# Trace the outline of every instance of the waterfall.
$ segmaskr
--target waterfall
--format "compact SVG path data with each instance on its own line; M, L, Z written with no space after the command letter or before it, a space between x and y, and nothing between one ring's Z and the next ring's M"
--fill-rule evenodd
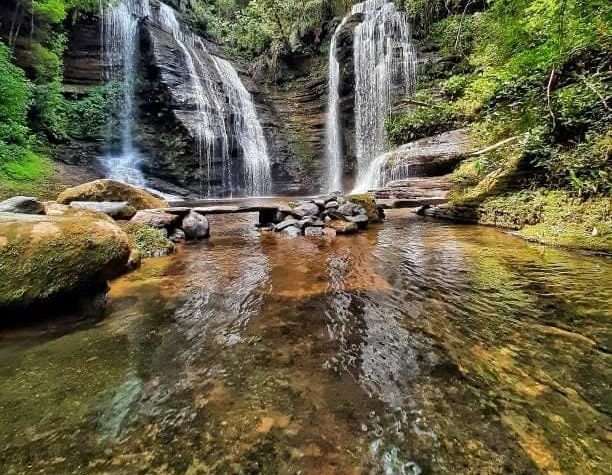
M222 172L222 186L233 193L241 185L247 195L253 196L269 194L271 190L270 163L262 127L259 122L251 96L242 83L236 71L229 62L210 54L200 38L188 32L182 31L174 10L166 4L160 3L159 14L159 23L170 32L183 54L189 74L190 85L194 98L196 109L195 132L201 171L200 176L204 174L204 160L206 164L206 195L211 196L212 187L211 176L217 161L221 160ZM233 132L242 154L243 170L243 183L237 183L234 176L228 131ZM204 64L201 54L212 57L212 66L223 82L220 88L211 75L211 68ZM229 105L220 99L224 95L228 97ZM201 182L201 193L204 194L204 186Z
M107 9L102 0L100 6L102 22L101 30L102 50L102 59L107 71L109 79L119 81L121 85L121 102L119 110L120 144L120 152L110 151L102 161L107 172L107 177L136 185L141 187L145 186L145 179L139 166L141 159L140 154L133 144L133 137L135 116L134 105L134 93L137 56L138 32L138 22L139 18L150 13L148 1L139 2L137 1L123 0Z
M402 147L402 159L398 159L396 151L389 152L381 154L374 158L369 164L366 170L361 176L353 191L356 193L365 193L372 189L385 187L389 182L404 179L410 177L412 164L404 160L409 157L412 150L417 150L418 146L411 143Z
M334 32L330 44L328 67L329 72L328 85L328 107L326 123L326 135L327 147L326 151L327 165L327 192L342 191L342 170L343 166L341 130L339 120L339 85L339 79L340 67L336 56L337 36L349 17L345 16Z
M270 194L271 188L270 166L266 143L262 128L257 116L251 96L241 81L237 72L228 61L217 57L213 57L217 70L223 81L224 88L229 99L233 121L233 131L243 152L244 176L246 195L259 196Z
M353 5L350 15L361 14L363 18L354 31L353 49L355 78L355 117L356 129L355 133L358 175L356 188L361 190L368 187L368 181L378 181L372 174L381 167L370 167L373 163L386 149L384 124L389 115L393 101L402 94L412 93L416 77L416 54L411 39L410 29L404 13L400 12L394 4L388 0L369 0ZM339 67L335 58L335 42L339 27L332 38L333 48L330 52L330 107L327 120L329 132L327 138L329 168L332 173L331 183L340 181L338 164L341 160L340 141L340 134L338 122L338 81Z

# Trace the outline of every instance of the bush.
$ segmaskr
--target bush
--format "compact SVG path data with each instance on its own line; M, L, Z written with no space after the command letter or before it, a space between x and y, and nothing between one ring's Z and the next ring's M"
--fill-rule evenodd
M426 107L415 106L413 110L405 114L396 115L387 120L385 124L388 139L392 145L397 145L412 141L446 131L450 130L458 126L459 123L451 106L447 104L438 106Z

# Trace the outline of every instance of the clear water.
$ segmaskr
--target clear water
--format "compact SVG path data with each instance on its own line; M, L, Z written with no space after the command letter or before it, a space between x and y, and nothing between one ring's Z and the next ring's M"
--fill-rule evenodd
M489 228L424 221L396 213L382 224L356 236L328 240L304 238L289 239L255 230L256 215L213 216L211 240L183 247L176 256L145 261L142 268L113 282L102 318L55 319L47 323L0 332L0 473L116 473L413 474L418 473L497 474L565 473L610 474L612 454L609 441L610 411L612 261L538 246Z

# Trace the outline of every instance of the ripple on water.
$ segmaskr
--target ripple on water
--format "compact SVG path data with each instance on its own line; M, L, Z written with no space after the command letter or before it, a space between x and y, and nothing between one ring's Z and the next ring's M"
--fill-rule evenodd
M391 214L389 221L356 236L327 239L288 239L254 230L256 215L213 216L211 240L186 246L174 257L145 261L143 268L112 283L106 318L47 332L35 328L0 333L0 418L3 473L78 473L89 472L145 473L535 473L539 472L610 473L609 413L611 261L528 244L489 228L437 223Z

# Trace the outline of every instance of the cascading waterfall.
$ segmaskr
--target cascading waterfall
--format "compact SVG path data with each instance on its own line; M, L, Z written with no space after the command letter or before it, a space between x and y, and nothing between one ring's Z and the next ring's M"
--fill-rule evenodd
M217 70L223 81L223 86L229 99L229 104L232 110L233 126L233 131L242 150L243 154L245 190L247 195L258 196L270 194L271 188L270 166L266 142L261 125L257 117L256 111L250 94L241 81L237 72L228 61L217 57L213 57Z
M362 13L363 21L355 28L353 49L355 66L355 108L357 163L358 171L356 190L368 189L367 181L372 174L368 171L373 162L386 148L384 124L391 110L392 103L399 95L412 93L416 77L416 54L412 43L410 29L404 13L398 11L395 5L388 0L370 0L353 6L351 14Z
M223 107L219 100L212 81L202 81L200 72L196 68L196 62L204 75L206 71L194 49L195 45L195 37L190 34L183 34L174 9L161 2L159 10L159 21L162 26L169 30L184 55L186 65L188 69L191 88L193 93L196 107L195 135L200 169L200 193L204 195L204 184L202 180L204 173L203 160L206 160L206 194L210 197L211 189L211 173L215 157L221 157L223 170L222 175L222 186L231 188L232 177L228 154L229 141L223 121L224 115Z
M339 63L336 57L337 36L348 19L347 15L337 27L331 39L330 46L328 65L329 76L328 81L328 107L326 123L326 135L327 147L326 151L327 165L327 192L342 191L342 174L343 162L341 136L341 132L339 120L339 103L340 99L339 94L340 68Z
M396 156L394 152L389 152L381 154L374 158L370 163L366 171L362 176L359 182L353 190L356 193L364 193L371 189L380 188L385 187L389 182L409 178L411 174L411 164L405 161L409 156L412 149L418 152L418 145L414 144L409 144L409 149L405 145L402 151L403 160L395 160Z
M242 83L235 69L226 61L211 55L215 69L221 78L223 83L220 89L211 76L211 72L203 62L196 48L209 55L201 39L191 33L182 31L174 10L161 2L159 12L159 23L170 32L183 53L188 70L196 107L195 131L202 176L204 159L206 162L206 194L210 197L212 188L211 176L217 160L222 160L222 187L233 192L238 184L233 176L232 158L230 154L230 141L228 135L227 106L219 99L224 92L229 99L232 131L242 152L244 173L243 187L246 194L252 196L267 194L271 191L270 163L262 127L258 121L254 105L250 95ZM201 193L204 194L204 186L201 182Z
M121 102L119 110L120 144L120 153L109 152L103 161L108 177L142 187L145 185L145 179L139 166L141 159L139 151L134 147L133 138L135 116L134 102L135 73L137 57L138 29L138 19L150 13L148 1L137 1L123 0L107 9L102 1L100 5L102 21L101 33L103 49L103 62L107 69L109 79L119 81L122 89Z

